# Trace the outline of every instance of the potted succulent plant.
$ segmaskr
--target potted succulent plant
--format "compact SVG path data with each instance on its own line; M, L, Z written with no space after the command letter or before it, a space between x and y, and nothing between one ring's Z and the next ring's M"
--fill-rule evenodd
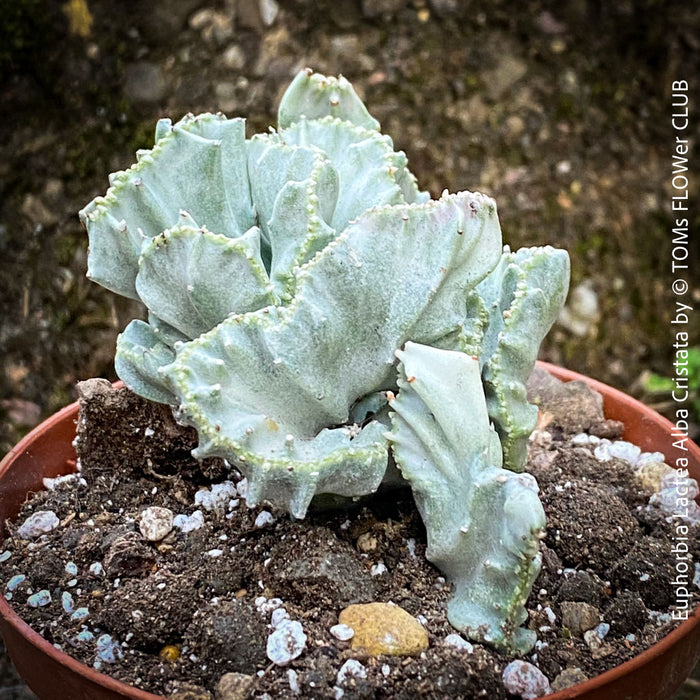
M112 291L144 303L148 320L133 320L118 338L115 367L130 392L172 411L178 423L196 430L196 459L215 458L245 483L224 496L242 495L250 508L267 504L302 521L310 507L328 494L351 502L379 491L392 500L395 487L410 487L425 530L427 559L440 571L450 595L445 614L463 646L486 645L508 659L532 654L538 630L527 625L526 605L542 566L541 542L547 525L535 478L525 470L529 443L539 415L526 390L541 342L565 303L569 277L568 254L548 246L511 251L503 245L494 200L478 193L446 193L435 201L419 190L402 152L396 152L347 81L302 71L290 86L279 108L278 129L246 139L244 120L208 114L158 122L154 149L139 152L137 165L111 176L107 194L94 200L80 214L89 234L88 277ZM19 446L4 465L3 517L13 517L38 479L67 472L75 406ZM41 697L155 697L81 666L31 632L18 636L18 621L3 602L3 633L21 671L30 672L19 656L31 645L45 655L63 689L34 680ZM301 655L307 637L285 611L273 619L266 657L283 667ZM174 547L172 510L145 507L130 528L163 553ZM686 656L670 683L682 678L697 651L697 625L691 620L672 644ZM335 696L362 691L364 667L348 666ZM124 654L110 635L100 636L96 669ZM19 540L46 536L63 522L54 514L55 523L19 530ZM28 458L36 463L9 495L7 484ZM289 668L289 694L303 694L295 669ZM85 464L86 428L82 424L76 445ZM72 595L64 585L64 612L76 615ZM270 650L276 633L284 659ZM606 389L618 414L623 403ZM247 687L228 697L246 697L254 688ZM115 559L113 539L103 564ZM216 599L230 597L240 591L224 589ZM103 565L96 561L89 569L96 578ZM224 550L212 549L205 554L220 558Z

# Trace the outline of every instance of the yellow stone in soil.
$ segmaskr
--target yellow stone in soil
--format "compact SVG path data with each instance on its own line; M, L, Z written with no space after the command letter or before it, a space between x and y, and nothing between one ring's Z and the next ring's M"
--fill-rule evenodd
M643 488L649 491L656 492L660 490L662 478L676 471L664 463L653 462L644 464L634 473L637 480Z
M339 614L339 623L347 625L355 631L350 644L353 650L361 651L371 656L385 655L402 656L413 656L419 654L428 647L429 642L428 633L417 620L399 606L382 603L350 605Z

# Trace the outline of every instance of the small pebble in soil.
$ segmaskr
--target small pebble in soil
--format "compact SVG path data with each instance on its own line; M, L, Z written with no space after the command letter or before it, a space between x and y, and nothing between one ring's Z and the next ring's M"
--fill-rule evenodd
M49 591L45 589L43 589L29 596L27 600L27 605L34 608L43 607L49 605L52 601L51 595Z
M259 613L266 615L271 614L273 611L282 606L283 602L280 598L267 598L264 596L259 596L253 601Z
M274 517L269 511L262 510L257 516L254 524L255 528L260 529L272 524L276 521Z
M355 633L352 639L352 647L355 651L360 649L372 656L384 655L407 656L417 655L428 647L429 640L427 632L417 620L399 606L385 603L370 603L347 606L339 615L339 622L352 628Z
M105 574L104 569L101 562L92 562L89 567L89 572L94 576L102 576Z
M632 465L636 464L638 459L641 454L641 448L627 441L620 440L611 443L608 450L610 455L615 458L621 459Z
M288 613L284 608L280 607L272 611L270 622L271 627L276 628L285 620L291 619Z
M87 482L77 473L72 473L70 474L64 475L53 478L45 477L42 479L42 483L45 489L49 491L55 490L57 486L71 482L78 479L80 485L86 486Z
M332 636L341 641L347 641L351 639L354 635L354 630L349 626L345 624L336 624L330 628L330 632Z
M180 650L177 646L170 644L163 646L159 652L159 657L171 663L176 661L180 656Z
M150 542L158 542L163 539L170 533L173 528L173 524L174 514L170 509L156 506L151 506L142 511L139 521L139 529L144 538Z
M565 669L555 678L551 685L552 692L557 692L588 680L588 677L580 668L575 667Z
M635 479L643 489L652 493L657 492L661 489L661 482L666 476L674 472L673 468L662 462L646 462L635 469L634 476Z
M613 458L610 452L610 444L606 442L602 442L596 446L594 450L594 455L598 460L602 462L609 461Z
M13 591L26 580L26 576L22 574L18 574L13 576L12 576L5 586L8 591Z
M38 511L29 516L18 529L17 534L23 539L31 539L50 532L59 526L60 521L54 512L50 511Z
M653 494L649 501L649 505L658 507L670 516L674 516L694 525L700 524L700 508L694 499L699 495L698 484L696 480L688 477L679 477L677 473L673 471L662 478L659 492Z
M383 562L379 562L371 567L370 572L371 576L380 576L388 572L387 568Z
M123 652L119 643L108 634L103 634L96 640L96 659L105 663L115 663L123 658Z
M85 619L89 616L89 612L88 608L84 607L80 607L73 612L71 616L71 621L81 621Z
M561 603L562 619L562 625L570 630L574 636L580 636L600 623L600 614L598 608L584 602L573 602L565 601Z
M11 557L11 553L9 550L5 550L1 555L0 553L0 563L2 563L6 561Z
M212 694L207 690L201 686L190 683L180 683L174 691L168 696L168 700L213 700Z
M295 696L301 694L301 688L297 672L292 669L288 669L286 674L290 690Z
M473 645L466 640L460 635L453 633L446 636L444 642L448 646L463 651L467 653L473 653L474 649Z
M255 684L255 677L253 676L237 672L228 672L221 677L217 685L217 690L216 697L222 700L242 700L249 697Z
M336 681L339 686L342 686L348 678L367 678L367 672L365 666L359 661L355 659L348 659L341 667L338 671Z
M596 626L593 630L600 639L604 639L610 631L610 625L603 622Z
M603 640L596 629L592 629L585 632L583 636L586 644L591 651L595 651L601 648L603 644Z
M94 641L94 635L90 630L84 629L73 638L72 642L76 645L80 644Z
M275 665L285 665L302 654L306 646L307 637L303 630L301 623L297 621L287 620L283 620L272 633L268 638L266 649L267 656Z
M181 514L176 515L173 520L173 526L181 530L184 534L201 528L204 524L204 517L201 510L196 510L191 515Z
M77 566L74 562L70 561L66 563L65 568L66 573L67 573L72 577L76 576L78 573L78 568Z
M67 613L73 613L75 608L74 607L75 603L72 595L69 592L65 591L61 594L61 601L63 609Z
M201 488L195 495L195 505L200 506L208 511L224 512L229 504L229 501L238 495L237 487L232 481L225 481L218 484L214 484L209 488Z
M645 464L656 463L665 463L665 455L660 452L642 452L638 458L635 466L640 467L644 466Z
M510 662L503 672L502 678L504 686L508 692L525 700L533 700L550 692L550 685L549 680L535 665L519 660Z

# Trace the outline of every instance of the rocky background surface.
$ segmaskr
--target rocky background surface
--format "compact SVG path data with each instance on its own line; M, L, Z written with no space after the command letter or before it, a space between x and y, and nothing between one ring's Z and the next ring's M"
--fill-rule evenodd
M176 120L187 112L214 111L247 116L253 132L274 123L278 98L295 73L304 67L348 76L399 148L405 150L422 186L438 196L443 188L480 190L497 198L505 240L514 246L549 243L568 249L572 258L571 313L550 334L541 356L634 393L645 369L665 375L672 373L671 293L671 81L700 76L700 7L678 0L627 0L616 4L590 0L473 3L454 0L155 0L145 3L134 0L5 0L0 10L0 257L0 449L4 453L29 428L75 397L75 380L96 376L114 377L112 362L116 335L139 309L85 280L86 240L76 212L107 187L107 173L130 166L137 148L151 146L156 119L164 115ZM691 198L698 202L698 180L692 180ZM691 346L700 344L700 328L695 325ZM700 286L696 275L694 304L700 303ZM693 136L696 143L700 121L696 115ZM690 253L698 260L697 238ZM697 232L698 209L691 223ZM0 697L15 697L9 688Z

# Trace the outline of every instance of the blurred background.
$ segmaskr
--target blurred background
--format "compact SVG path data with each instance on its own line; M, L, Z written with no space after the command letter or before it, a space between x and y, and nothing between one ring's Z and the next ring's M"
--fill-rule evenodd
M675 136L671 127L671 82L689 80L694 117L686 134L696 144L699 129L700 5L679 0L570 1L346 0L3 0L0 6L0 352L0 452L4 452L40 420L75 398L74 382L93 376L115 378L112 361L116 336L139 309L85 280L87 238L76 216L79 209L107 188L107 173L130 166L136 149L151 147L156 119L206 111L247 116L251 134L274 124L279 97L296 72L304 67L348 77L399 149L404 150L421 186L436 196L445 188L479 190L497 199L504 239L513 247L548 243L568 249L572 260L572 288L566 312L543 346L541 357L589 375L635 395L663 411L670 409L668 375L672 374L671 163ZM700 305L698 250L698 179L691 179L692 270L688 276L695 306ZM690 327L695 367L695 430L700 379L700 323ZM0 698L28 697L7 668ZM700 683L691 679L682 698L700 698Z

